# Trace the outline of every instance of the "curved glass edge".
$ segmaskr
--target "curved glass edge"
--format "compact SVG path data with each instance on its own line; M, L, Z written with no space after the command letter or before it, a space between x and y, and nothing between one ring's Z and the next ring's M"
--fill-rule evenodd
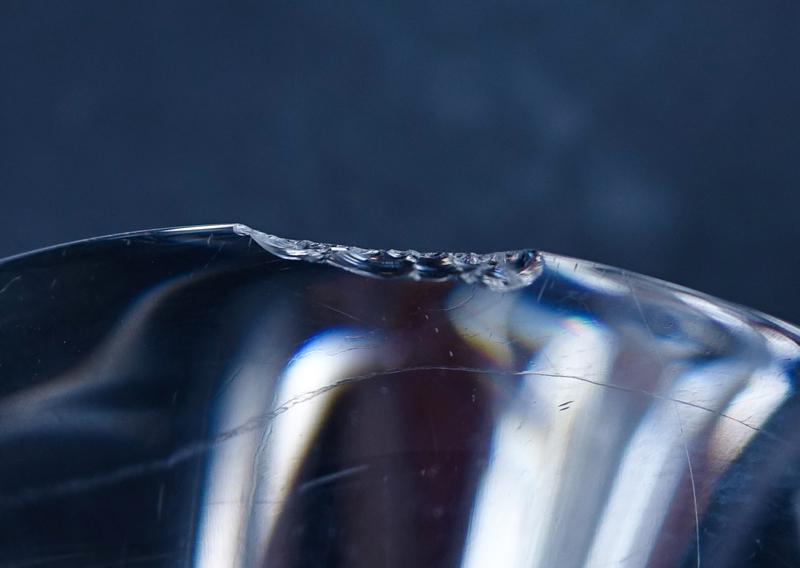
M127 238L181 234L225 232L234 232L234 223L227 224L215 224L191 226L182 226L132 231L81 239L44 247L20 253L0 259L0 265L20 259L29 257L37 254L90 243L114 240L123 240Z
M723 299L673 282L593 261L532 249L486 253L447 252L423 253L414 250L376 249L283 238L251 228L241 223L215 224L171 227L124 232L67 242L21 253L0 259L0 266L42 253L99 242L132 238L180 235L233 234L248 238L274 256L288 260L327 264L357 274L369 277L440 281L457 278L469 284L484 285L498 291L512 291L532 285L541 274L544 267L557 268L562 267L565 276L574 278L581 270L580 278L607 290L620 290L620 279L626 282L625 292L635 293L632 286L637 283L664 287L674 292L695 298L699 301L712 303L748 321L776 327L800 344L800 326L750 307Z

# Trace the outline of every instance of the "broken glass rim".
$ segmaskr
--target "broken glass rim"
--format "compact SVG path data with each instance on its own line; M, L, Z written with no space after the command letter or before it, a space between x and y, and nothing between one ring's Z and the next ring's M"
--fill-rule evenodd
M660 286L714 303L751 320L759 320L777 327L800 343L800 327L779 318L741 304L737 304L697 290L665 280L605 264L530 248L489 253L453 252L434 252L422 253L415 250L377 249L284 238L253 229L241 223L214 224L178 226L123 232L76 240L31 250L0 259L0 266L42 253L98 242L133 238L199 234L214 232L224 232L250 238L271 254L287 260L326 264L368 277L442 281L457 278L472 284L482 284L499 291L511 291L526 287L535 281L544 265L556 261L586 266L603 274L618 274L627 281L633 280ZM414 266L422 259L422 271L418 265L409 270L393 273L370 268L371 264L378 262L381 268L385 267L385 258L401 261L408 258ZM433 260L445 264L446 269L424 271L426 261ZM497 267L505 260L513 272L510 282L507 274L497 274ZM466 272L478 273L476 278L463 278ZM524 276L520 280L513 277L520 273ZM334 258L326 257L327 253L335 254ZM500 278L501 285L493 285Z

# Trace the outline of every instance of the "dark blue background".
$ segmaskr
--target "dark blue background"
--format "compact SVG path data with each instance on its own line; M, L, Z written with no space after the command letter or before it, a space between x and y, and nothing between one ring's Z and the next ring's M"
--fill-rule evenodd
M590 0L477 0L316 2L157 1L113 2L4 0L0 5L0 256L99 234L186 224L240 222L283 236L377 247L481 251L529 247L605 262L674 281L800 322L800 6L794 0L705 2L696 0L614 1Z

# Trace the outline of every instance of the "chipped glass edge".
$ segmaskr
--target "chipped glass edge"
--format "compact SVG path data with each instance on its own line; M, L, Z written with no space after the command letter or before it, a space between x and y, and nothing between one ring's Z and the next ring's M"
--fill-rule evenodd
M613 288L619 288L618 293L633 292L635 282L656 285L703 300L712 302L745 318L776 327L800 343L800 327L750 307L732 302L668 281L596 262L530 249L489 253L442 252L422 253L414 250L372 249L283 238L257 230L240 223L222 223L132 231L77 240L28 251L0 259L0 265L41 253L73 246L108 240L147 236L162 236L220 231L230 232L251 239L268 252L282 259L325 264L367 277L438 281L457 279L466 284L481 285L499 292L510 292L525 288L534 283L546 267L574 279L578 272L590 273L595 284L605 282L608 286L605 292L614 294Z
M414 250L374 249L319 243L306 240L287 239L259 231L242 224L235 224L232 231L243 236L248 236L270 253L284 259L329 264L360 275L381 277L439 281L454 278L469 284L482 284L495 290L512 291L529 286L542 272L542 254L535 250L508 251L484 254L466 253L422 253Z

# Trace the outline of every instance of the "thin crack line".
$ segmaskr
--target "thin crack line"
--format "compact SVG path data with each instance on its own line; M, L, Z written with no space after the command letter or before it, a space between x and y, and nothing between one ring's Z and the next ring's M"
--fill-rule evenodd
M162 459L153 461L147 464L137 464L125 466L112 472L81 479L75 479L37 488L25 489L13 495L0 495L0 509L9 508L31 502L39 502L45 499L83 491L142 475L168 470L236 437L268 425L270 421L297 405L317 397L338 387L367 380L376 377L411 372L430 370L456 371L501 376L533 376L576 380L597 386L635 394L641 394L657 400L663 400L685 405L712 413L722 418L729 419L757 432L767 433L742 421L718 411L693 403L680 400L648 391L604 383L578 376L532 371L513 371L491 370L462 366L433 365L388 369L345 378L315 390L293 397L271 411L250 419L235 428L221 433L210 440L193 442ZM781 438L771 435L770 437L785 443ZM265 437L269 438L269 432L265 432Z
M677 401L674 394L673 384L671 383L669 389L673 403L681 435L681 439L687 461L688 469L692 490L693 504L695 523L695 535L697 568L700 568L701 562L699 512L697 496L696 483L682 420L681 419ZM660 349L659 344L646 318L640 302L634 290L628 272L623 272L630 292L639 314L655 346L655 352L664 368L666 364L665 359Z
M309 490L328 483L359 473L366 470L370 467L367 463L363 465L356 466L345 469L329 474L318 477L302 484L298 486L297 491L299 493L303 493Z
M12 284L17 281L23 276L19 275L9 281L1 290L0 288L0 294L4 293L9 287Z

